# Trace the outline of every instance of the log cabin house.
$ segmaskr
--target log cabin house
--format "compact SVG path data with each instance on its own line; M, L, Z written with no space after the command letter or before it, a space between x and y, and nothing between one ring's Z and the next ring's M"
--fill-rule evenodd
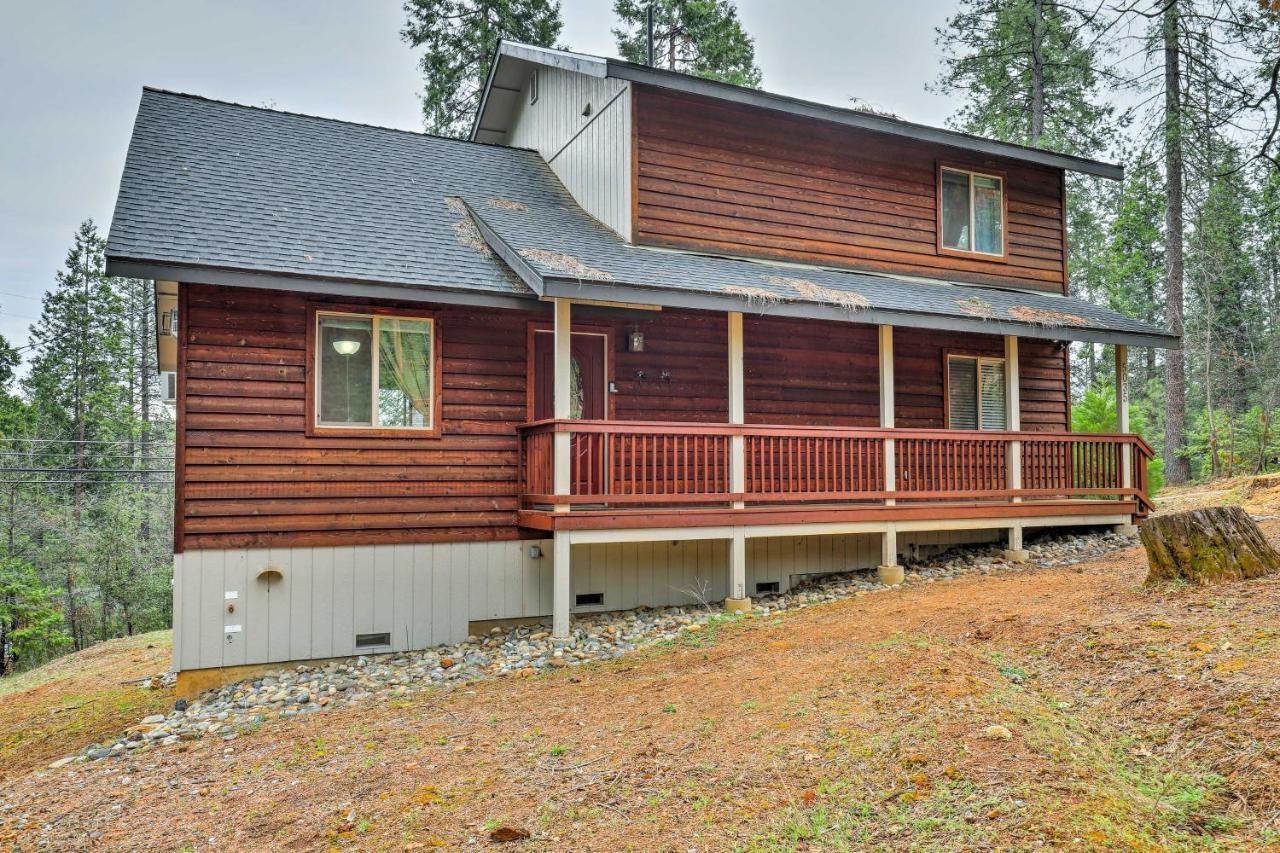
M1112 343L1122 366L1129 346L1177 347L1176 337L1068 295L1064 177L1068 170L1120 180L1120 167L595 57L502 43L468 142L248 107L150 89L143 93L108 242L108 272L156 280L163 369L176 371L175 668L184 671L422 648L465 638L477 622L550 617L555 635L570 635L572 613L723 599L731 610L813 573L875 567L888 583L902 580L902 561L961 542L1001 542L1019 559L1026 532L1055 526L1130 525L1146 513L1146 443L1128 432L1122 369L1117 435L1070 433L1068 342Z

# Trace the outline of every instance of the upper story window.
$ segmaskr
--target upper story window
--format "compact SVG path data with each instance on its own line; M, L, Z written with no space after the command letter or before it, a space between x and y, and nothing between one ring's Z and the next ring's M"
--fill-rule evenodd
M969 253L1001 257L1005 256L1005 196L1004 177L946 167L941 167L939 175L939 248L944 251Z
M435 321L431 317L346 313L316 310L315 315L314 354L314 427L325 430L369 430L381 435L403 430L411 435L438 432L438 404L439 362Z
M947 359L947 424L949 429L974 430L1006 430L1008 425L1005 378L1005 359L949 355Z
M538 99L538 93L539 75L536 68L530 74L528 89L529 104L532 105L536 103Z

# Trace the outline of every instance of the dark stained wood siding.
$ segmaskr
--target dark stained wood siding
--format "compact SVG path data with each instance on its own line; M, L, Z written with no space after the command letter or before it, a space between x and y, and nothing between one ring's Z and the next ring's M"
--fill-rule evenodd
M435 439L312 437L305 436L306 298L298 294L185 284L185 392L181 548L451 541L515 538L516 425L525 421L525 327L533 313L425 305L438 319L443 349L443 436Z
M439 438L309 437L305 434L306 297L298 294L184 284L183 342L179 366L185 405L180 417L178 549L483 540L539 535L516 527L517 426L529 419L527 389L529 323L549 320L549 309L528 312L435 305L417 306L436 315L443 351L443 434ZM877 332L873 326L748 315L744 322L747 420L753 424L878 426ZM575 323L613 331L614 418L621 420L724 422L727 418L727 322L723 314L677 311L620 313L576 308ZM944 349L1000 355L1003 344L998 337L896 330L897 424L903 427L942 427L942 360ZM1021 343L1023 419L1025 429L1066 429L1066 363L1056 345L1026 340ZM627 335L634 328L645 333L645 352L627 352Z
M634 231L636 242L808 261L857 268L1056 291L1065 288L1061 170L975 156L971 153L695 96L636 86L635 105L637 176ZM1003 172L1008 184L1008 258L1004 261L973 259L937 253L936 175L939 162Z

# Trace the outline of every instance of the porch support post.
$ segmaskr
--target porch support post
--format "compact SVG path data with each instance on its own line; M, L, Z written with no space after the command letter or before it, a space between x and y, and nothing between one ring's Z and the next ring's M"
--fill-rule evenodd
M745 419L743 316L741 312L728 312L728 372L729 376L728 413L730 425L742 425ZM728 595L725 602L726 610L731 613L751 611L751 600L746 595L746 540L744 528L735 526L729 549L729 576ZM730 492L742 495L745 491L745 437L740 434L730 436ZM744 500L733 500L733 509L745 508Z
M1020 417L1020 380L1018 338L1013 334L1004 337L1005 361L1005 376L1006 424L1010 431L1017 432L1021 430ZM1022 441L1012 439L1008 444L1007 468L1009 489L1017 490L1022 488ZM1022 526L1010 526L1007 531L1008 545L1003 556L1012 561L1021 562L1029 559L1029 553L1023 548ZM1015 496L1011 500L1015 503L1021 502L1023 498Z
M888 523L882 539L882 559L877 571L880 582L889 585L897 585L902 583L904 579L904 568L898 563L897 530L893 523Z
M881 324L878 328L879 334L879 377L880 399L880 425L882 429L893 429L895 425L895 391L893 326ZM884 456L884 492L896 492L896 441L892 438L887 438L883 440ZM895 499L887 498L884 505L895 505ZM892 559L888 564L896 564L896 559Z
M569 534L563 531L559 531L553 534L553 637L566 640L570 635L571 565L571 551Z
M1116 407L1117 411L1117 432L1124 434L1131 432L1127 374L1128 360L1128 346L1118 344L1114 346ZM1121 486L1126 489L1132 489L1134 484L1133 476L1134 446L1130 444L1120 445L1120 464ZM1115 532L1130 535L1136 534L1136 526L1132 524L1116 525Z
M568 420L571 413L571 302L567 299L559 298L554 300L553 417L559 420ZM554 433L553 453L554 457L554 471L553 485L555 495L568 495L571 489L570 474L571 434L558 431ZM557 513L569 512L569 505L557 504L554 509Z

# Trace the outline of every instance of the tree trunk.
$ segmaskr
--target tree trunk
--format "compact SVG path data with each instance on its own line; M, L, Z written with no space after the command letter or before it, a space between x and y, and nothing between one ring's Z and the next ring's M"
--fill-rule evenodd
M1030 145L1034 147L1040 147L1044 129L1045 103L1045 88L1043 46L1041 40L1045 32L1043 0L1035 0L1031 39L1031 112Z
M1183 252L1183 174L1182 103L1179 32L1179 2L1172 0L1163 15L1165 123L1164 132L1167 200L1166 223L1167 254L1166 267L1167 322L1170 332L1180 336L1183 330L1184 271ZM1166 352L1166 411L1165 480L1171 484L1182 484L1190 479L1189 461L1184 457L1186 396L1184 352L1180 349L1173 349Z
M1280 570L1280 553L1271 547L1252 518L1241 507L1213 507L1166 515L1154 516L1145 520L1140 527L1140 537L1150 563L1146 583L1168 580L1179 580L1199 584L1254 578Z

